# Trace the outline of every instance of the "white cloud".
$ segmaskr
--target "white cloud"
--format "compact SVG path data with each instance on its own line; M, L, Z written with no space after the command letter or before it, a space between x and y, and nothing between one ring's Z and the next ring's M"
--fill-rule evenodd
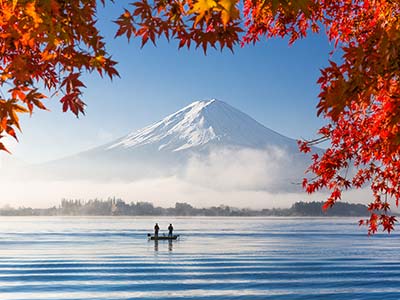
M172 206L177 202L186 202L198 207L205 207L222 204L240 207L267 208L278 207L287 207L297 201L312 200L321 200L321 196L316 195L310 197L302 193L271 193L264 191L236 190L220 190L197 185L189 183L175 177L143 180L128 183L124 182L119 182L99 183L87 181L44 181L12 182L2 181L0 187L2 191L2 195L0 201L0 206L8 204L14 207L25 206L42 207L46 207L59 204L62 198L82 199L97 198L101 198L105 199L110 196L121 197L127 202L134 201L148 201L164 207Z
M284 149L276 147L270 147L264 150L246 149L225 149L213 151L205 158L202 156L194 156L189 162L183 173L182 177L190 182L221 190L231 190L235 191L246 190L262 190L272 192L288 192L299 191L299 183L301 182L306 165L304 156L301 157L301 163L295 163L293 157Z
M15 207L21 206L46 207L53 205L58 205L62 198L74 198L79 199L119 197L128 202L135 201L148 201L161 206L172 206L177 202L186 202L198 207L205 207L222 204L239 207L265 208L280 207L288 207L296 201L323 201L328 195L320 193L310 196L301 190L300 186L293 183L300 182L307 164L303 156L290 156L285 150L278 148L269 148L264 150L240 149L227 149L214 151L205 157L196 156L191 158L184 169L174 176L166 176L155 178L144 178L134 181L119 181L69 180L41 179L37 176L29 175L7 178L3 175L8 173L3 170L0 175L0 206L10 204ZM343 196L344 201L369 203L371 197L368 190L350 191ZM25 168L19 170L12 168L13 172L21 175L25 172Z

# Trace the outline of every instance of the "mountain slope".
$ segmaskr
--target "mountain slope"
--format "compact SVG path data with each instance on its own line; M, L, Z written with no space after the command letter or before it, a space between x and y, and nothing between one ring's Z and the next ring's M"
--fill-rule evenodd
M217 100L214 99L206 101L197 101L156 123L139 130L135 131L107 146L106 150L121 149L134 149L146 146L150 146L154 149L161 151L166 151L177 152L190 149L192 150L207 147L211 145L232 146L255 148L262 148L268 145L278 145L292 148L296 145L295 141L279 134L265 127L247 115L227 104Z
M59 180L70 179L76 180L81 179L96 181L131 181L164 177L175 177L194 184L216 188L230 189L239 187L245 189L267 190L294 189L293 182L299 183L310 160L303 154L299 153L296 141L267 128L242 112L221 101L215 100L206 101L197 101L170 115L158 122L102 146L59 160L46 163L36 167L35 176L40 172L40 177Z

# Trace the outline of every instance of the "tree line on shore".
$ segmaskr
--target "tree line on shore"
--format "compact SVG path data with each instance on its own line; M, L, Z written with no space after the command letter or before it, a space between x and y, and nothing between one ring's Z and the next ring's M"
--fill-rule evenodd
M366 216L369 214L367 206L362 204L352 204L344 202L340 202L326 212L322 211L323 202L296 202L289 208L256 209L242 208L237 208L225 205L214 206L206 208L197 208L188 203L182 202L177 202L174 207L165 208L156 206L149 202L135 202L127 203L121 199L109 198L107 200L97 199L84 200L76 199L62 199L60 205L47 208L36 208L24 207L14 208L7 206L0 209L0 216L358 216Z

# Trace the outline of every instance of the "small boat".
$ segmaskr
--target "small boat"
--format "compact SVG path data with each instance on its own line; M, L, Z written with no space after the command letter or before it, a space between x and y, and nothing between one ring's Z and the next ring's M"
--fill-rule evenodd
M156 237L153 235L149 234L147 235L150 240L175 240L180 236L178 235L167 236L165 235L160 235L157 237Z

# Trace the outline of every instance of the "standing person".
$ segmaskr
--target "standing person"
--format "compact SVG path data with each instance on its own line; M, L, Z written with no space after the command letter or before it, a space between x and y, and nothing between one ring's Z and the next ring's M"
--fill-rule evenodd
M158 223L156 223L154 227L154 235L156 239L158 239L158 235L159 229Z
M173 227L171 223L168 228L169 232L168 236L171 237L173 236Z

